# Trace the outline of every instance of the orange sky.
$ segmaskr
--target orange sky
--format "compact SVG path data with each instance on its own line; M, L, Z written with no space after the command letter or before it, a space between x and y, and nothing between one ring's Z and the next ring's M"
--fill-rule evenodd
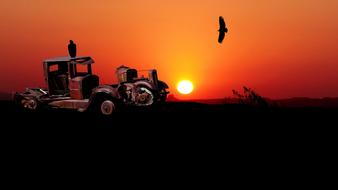
M115 82L114 69L122 64L140 69L154 68L158 69L159 78L167 82L171 87L170 91L179 98L184 98L178 94L175 88L177 82L182 79L189 79L195 83L195 91L185 98L220 98L231 95L231 90L246 85L257 90L261 95L273 98L282 98L298 96L317 97L338 96L338 0L253 0L125 0L121 1L101 0L0 0L0 55L2 59L0 66L0 91L21 91L26 87L43 86L42 62L45 58L66 55L68 40L72 39L77 43L79 55L91 55L95 60L94 72L99 75L102 83L111 83ZM218 18L221 14L225 18L229 31L222 45L217 43Z

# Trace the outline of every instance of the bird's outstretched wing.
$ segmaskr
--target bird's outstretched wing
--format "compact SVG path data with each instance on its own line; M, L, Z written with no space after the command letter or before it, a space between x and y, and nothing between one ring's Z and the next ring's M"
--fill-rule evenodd
M219 32L219 36L218 41L220 43L222 43L225 36L225 32Z
M220 30L225 30L226 29L226 25L223 17L221 16L220 15L219 20Z

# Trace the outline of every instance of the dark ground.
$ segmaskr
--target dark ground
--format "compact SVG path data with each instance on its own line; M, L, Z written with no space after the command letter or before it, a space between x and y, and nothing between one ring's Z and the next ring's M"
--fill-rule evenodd
M263 109L240 105L212 105L189 102L169 102L161 107L146 109L129 108L118 113L111 117L103 117L90 113L82 113L66 110L44 110L37 112L29 112L17 109L11 101L2 101L0 108L2 137L8 144L19 142L20 147L23 142L35 142L40 146L47 142L61 144L75 141L80 147L89 142L89 145L96 142L107 141L117 143L118 147L131 147L140 146L161 148L173 146L183 151L193 148L204 148L216 150L225 146L229 148L239 147L235 151L248 148L254 149L264 147L271 150L287 145L290 149L302 150L306 147L313 148L336 144L336 129L338 125L338 109L318 108L273 108Z
M150 109L134 109L130 108L109 118L99 117L89 113L81 113L64 110L45 110L38 112L28 112L16 109L11 101L3 101L0 106L2 147L7 148L6 155L20 155L14 157L15 160L29 156L43 154L39 161L45 159L46 155L50 158L56 158L68 161L71 155L81 154L74 164L86 158L93 157L100 160L106 158L118 158L121 162L108 161L116 165L127 162L127 165L140 165L146 167L142 170L146 171L149 165L166 165L168 170L175 168L180 164L180 169L189 166L193 172L200 170L202 162L208 168L223 169L216 174L228 171L230 167L234 167L234 171L241 173L242 169L249 169L254 166L249 176L256 176L263 166L270 168L266 173L284 171L294 176L298 181L298 174L290 173L291 169L299 168L306 173L315 169L314 163L319 165L328 164L327 159L333 159L336 142L338 109L310 108L278 108L262 109L239 105L211 105L187 102L170 102L161 107ZM88 160L81 167L93 162ZM278 168L271 170L271 165ZM318 157L322 160L318 163Z
M65 176L70 175L69 179L74 180L74 173L67 171L72 168L87 175L91 165L111 173L121 166L121 172L117 172L119 176L124 173L134 174L138 176L146 176L147 171L153 173L159 178L165 178L161 173L168 174L172 177L186 181L190 177L196 179L188 184L200 185L210 177L212 182L205 184L208 188L217 181L223 181L220 185L227 186L232 180L237 186L244 184L261 187L270 186L269 182L277 186L284 185L290 187L286 182L299 183L298 187L302 187L308 183L312 188L317 181L319 187L323 188L328 181L334 178L332 174L337 159L336 154L338 115L338 101L329 99L320 100L306 99L302 98L279 101L283 107L263 109L240 105L228 104L218 104L218 100L210 104L187 102L170 102L161 107L150 109L141 109L129 108L109 118L99 117L89 113L79 113L75 111L61 110L45 110L37 112L28 112L17 109L11 101L0 101L0 135L2 166L7 166L9 170L4 170L5 176L14 176L20 174L25 178L32 175L36 170L48 179L52 178L44 171L58 172ZM170 184L176 180L169 179L162 184ZM319 178L324 178L326 182L320 182ZM12 185L18 183L17 177ZM49 184L59 184L59 177L58 181ZM40 166L44 170L37 170ZM151 183L158 180L151 179Z
M193 103L168 103L164 107L150 110L139 110L129 109L110 118L95 117L91 114L62 110L46 110L34 113L17 110L11 102L1 102L0 113L2 122L0 134L3 171L5 181L9 181L10 176L16 179L11 184L15 184L19 179L26 185L39 183L43 180L50 184L58 184L63 180L58 177L68 178L69 182L80 176L82 180L94 175L102 177L104 182L107 177L117 179L109 173L116 174L125 184L134 183L138 185L143 183L136 181L128 176L134 176L141 180L146 176L151 184L157 181L161 186L174 183L175 187L184 185L188 186L195 185L209 187L230 186L229 184L240 186L244 185L261 187L282 186L303 187L306 183L313 187L316 181L318 186L322 187L328 183L317 182L320 176L328 180L333 180L332 172L327 172L322 168L331 168L336 161L335 156L336 133L333 129L337 127L337 110L330 110L317 108L297 109L276 109L264 110L236 105L209 105ZM21 175L29 183L16 176ZM35 179L30 180L29 176Z

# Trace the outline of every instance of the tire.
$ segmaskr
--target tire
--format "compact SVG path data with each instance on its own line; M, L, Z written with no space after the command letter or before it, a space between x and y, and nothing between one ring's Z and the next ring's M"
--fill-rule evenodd
M39 103L37 99L33 97L28 97L16 96L15 98L15 102L16 104L20 109L32 111L36 111L38 110L40 106Z
M102 99L99 103L97 107L97 113L98 113L103 116L110 116L114 114L117 110L117 106L116 102L112 99Z
M139 106L149 106L154 105L155 101L156 103L154 92L150 89L149 88L142 85L136 87L137 92L139 93L137 101L134 103Z

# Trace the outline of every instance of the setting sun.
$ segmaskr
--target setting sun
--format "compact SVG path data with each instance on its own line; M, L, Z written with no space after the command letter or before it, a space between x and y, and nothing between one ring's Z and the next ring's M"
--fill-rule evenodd
M194 87L192 83L193 82L191 82L187 80L182 80L184 81L180 81L177 86L177 88L178 92L185 95L189 94L193 91Z

